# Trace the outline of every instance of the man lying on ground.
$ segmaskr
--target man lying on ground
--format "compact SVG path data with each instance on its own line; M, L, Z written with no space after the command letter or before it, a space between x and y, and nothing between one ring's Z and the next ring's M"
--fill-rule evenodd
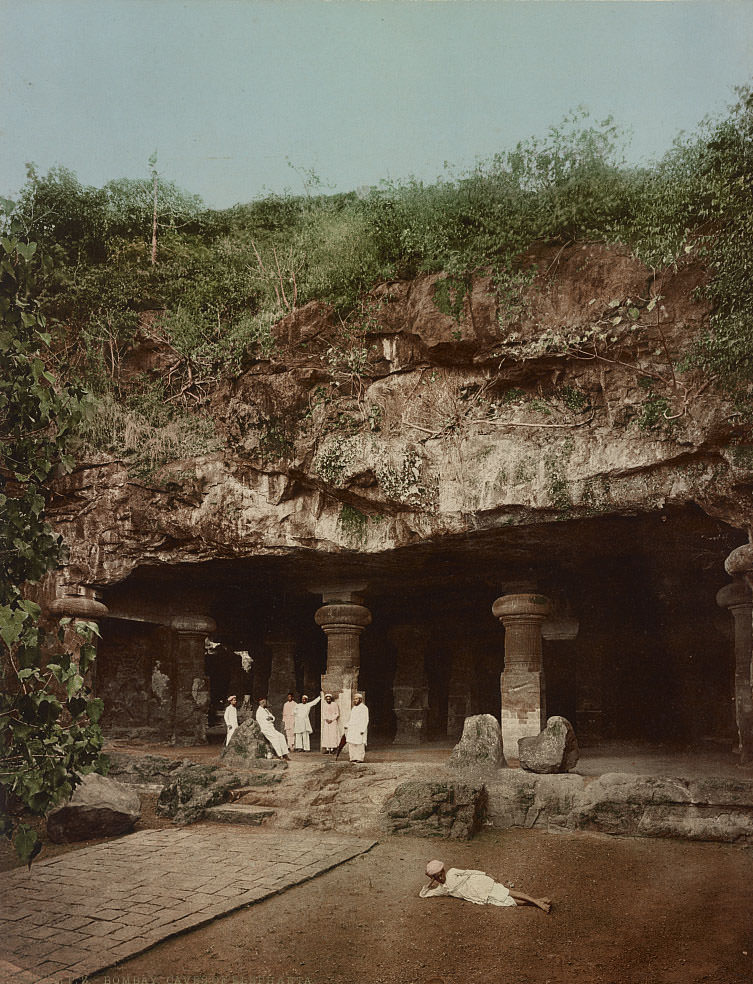
M480 905L487 904L502 906L532 905L548 913L551 907L551 901L547 898L534 898L519 892L512 891L494 880L483 872L479 870L450 868L446 870L443 863L438 860L431 860L426 867L426 874L431 880L420 890L421 898L444 896L454 896Z

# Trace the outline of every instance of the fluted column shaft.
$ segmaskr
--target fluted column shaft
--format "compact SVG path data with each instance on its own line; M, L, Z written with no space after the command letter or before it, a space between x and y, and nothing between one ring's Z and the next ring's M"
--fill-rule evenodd
M546 720L546 693L543 665L541 625L550 612L550 601L543 596L536 594L512 594L499 597L492 607L493 613L505 627L505 663L501 678L501 725L504 753L507 760L519 758L518 742L520 738L536 736L543 730Z
M281 706L287 698L287 694L295 690L295 658L296 644L294 639L275 635L266 637L265 646L271 654L271 668L267 691L267 697L268 703L275 715L279 715Z

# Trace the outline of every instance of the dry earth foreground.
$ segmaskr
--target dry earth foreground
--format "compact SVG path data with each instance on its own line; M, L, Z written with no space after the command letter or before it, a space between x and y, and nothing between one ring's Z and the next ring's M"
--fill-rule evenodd
M207 828L200 830L148 830L35 864L32 871L18 870L7 876L2 916L2 944L0 970L10 984L49 984L68 979L76 980L140 952L173 935L186 931L318 874L371 847L375 842L348 837L296 834L281 840L274 834Z
M491 804L502 801L488 778L463 780L427 755L422 763L387 761L392 753L375 751L371 763L358 768L300 756L277 782L250 789L224 811L239 806L262 812L263 827L203 821L188 827L165 826L149 807L156 794L144 795L146 809L135 834L78 849L67 850L5 875L0 933L0 981L9 984L65 984L76 979L101 984L254 984L285 981L289 984L439 984L497 980L519 984L579 982L591 984L665 984L698 981L729 984L752 979L753 931L750 918L753 852L743 835L733 844L627 837L564 832L562 824L543 823L535 795L514 819L520 826L494 830L495 813L487 813L477 837L467 840L475 808L472 799L437 797L437 790L489 787ZM452 899L419 899L424 866L434 856L455 867L479 868L520 891L553 898L553 913L480 907ZM623 789L651 788L660 808L662 788L703 784L703 769L684 781L620 773ZM389 813L399 786L431 790L409 825ZM515 782L603 784L604 776L581 775L534 777L510 768L501 776ZM193 762L211 766L212 748L193 750ZM132 772L155 767L144 755L131 758ZM444 837L410 836L411 828ZM239 772L241 789L255 773ZM722 835L732 828L720 812ZM738 792L747 782L727 779ZM127 756L115 755L123 772ZM604 829L620 832L610 820Z

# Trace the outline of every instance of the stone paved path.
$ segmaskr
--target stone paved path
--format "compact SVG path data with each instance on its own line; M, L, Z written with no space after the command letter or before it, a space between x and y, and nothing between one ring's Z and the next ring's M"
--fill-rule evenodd
M4 875L0 903L0 984L68 984L87 974L103 970L166 939L322 873L370 849L376 841L338 835L298 831L275 832L207 827L142 831L107 843L71 852Z

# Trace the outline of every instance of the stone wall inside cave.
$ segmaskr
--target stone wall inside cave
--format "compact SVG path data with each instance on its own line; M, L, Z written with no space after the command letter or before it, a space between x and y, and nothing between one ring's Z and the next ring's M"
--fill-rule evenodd
M109 735L148 738L165 741L172 738L173 668L172 640L169 633L164 627L137 622L109 619L101 625L102 638L96 664L96 692L105 702L104 726Z

